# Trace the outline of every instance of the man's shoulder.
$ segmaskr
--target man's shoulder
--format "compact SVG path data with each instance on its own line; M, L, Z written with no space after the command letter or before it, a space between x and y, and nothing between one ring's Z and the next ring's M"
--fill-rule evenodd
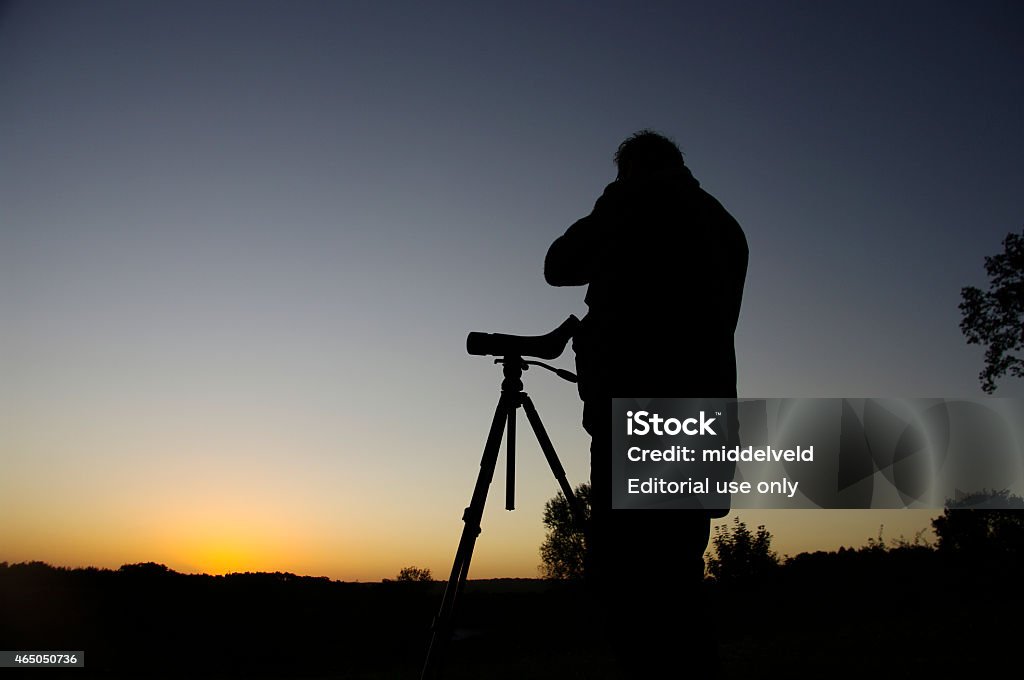
M738 233L745 241L745 236L742 228L736 219L714 195L701 188L699 190L700 200L709 216L719 222L722 227Z
M734 219L721 202L712 194L703 188L698 188L698 194L701 201L707 206L716 210L720 211L726 215L731 219Z

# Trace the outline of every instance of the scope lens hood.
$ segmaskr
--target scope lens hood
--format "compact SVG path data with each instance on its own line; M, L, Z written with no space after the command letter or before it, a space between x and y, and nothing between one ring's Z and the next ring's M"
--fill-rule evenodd
M477 356L508 356L531 357L548 360L556 359L561 355L578 328L580 321L575 315L570 315L561 325L547 334L535 336L525 336L494 333L474 332L468 333L466 346L469 354Z

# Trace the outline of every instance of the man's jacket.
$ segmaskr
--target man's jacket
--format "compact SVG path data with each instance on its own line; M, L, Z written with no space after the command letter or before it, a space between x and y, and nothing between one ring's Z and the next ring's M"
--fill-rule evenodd
M734 338L747 267L748 247L741 227L716 199L702 189L687 168L616 182L609 184L589 215L577 221L551 245L545 260L545 279L554 286L589 285L585 300L590 308L574 341L582 397L587 401L612 397L736 397L736 367Z

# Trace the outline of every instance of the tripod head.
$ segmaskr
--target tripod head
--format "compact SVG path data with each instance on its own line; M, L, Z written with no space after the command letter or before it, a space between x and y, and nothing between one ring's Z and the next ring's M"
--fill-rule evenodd
M563 352L568 342L574 335L580 323L577 317L570 315L560 326L547 334L536 336L524 336L495 333L471 332L467 338L467 350L469 354L480 356L516 357L531 357L549 360L557 359Z

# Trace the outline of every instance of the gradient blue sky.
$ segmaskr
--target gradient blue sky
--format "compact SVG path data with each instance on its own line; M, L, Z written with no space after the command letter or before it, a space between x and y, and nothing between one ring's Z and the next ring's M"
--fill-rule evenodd
M285 570L350 579L380 579L414 563L447 574L497 394L499 371L463 349L468 330L539 333L584 310L582 288L550 289L541 278L549 242L589 209L614 172L610 156L621 139L651 126L676 138L697 178L729 208L746 230L752 255L737 339L740 396L977 396L982 350L966 346L958 328L960 287L984 284L983 259L1024 222L1024 5L1012 2L702 3L42 2L5 3L0 12L0 558L109 566L152 559L184 571ZM538 560L541 507L557 488L535 446L522 437L518 512L502 511L500 470L474 563L473 576L533 576ZM787 512L750 515L768 524L782 553L862 543L884 523L891 537L926 525L929 513ZM589 473L574 387L532 370L526 381L575 484Z

